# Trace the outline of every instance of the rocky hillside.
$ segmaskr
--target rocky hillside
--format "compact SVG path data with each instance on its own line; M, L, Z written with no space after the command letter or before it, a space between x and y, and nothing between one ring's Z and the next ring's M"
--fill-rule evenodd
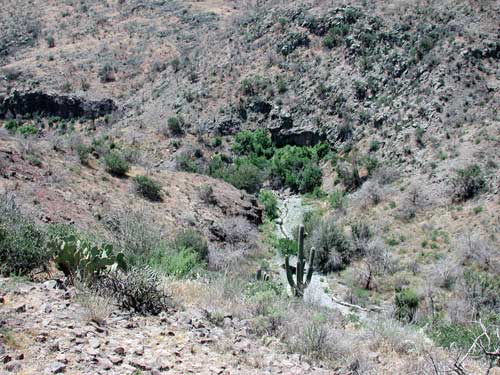
M494 0L466 1L375 1L84 0L4 0L0 17L0 270L0 357L8 373L205 373L234 374L270 373L401 374L477 374L498 372L500 297L499 189L500 185L500 4ZM296 237L282 238L298 228L283 230L284 222L304 223L307 258L314 248L314 282L303 300L291 297L282 263L285 256L297 255Z

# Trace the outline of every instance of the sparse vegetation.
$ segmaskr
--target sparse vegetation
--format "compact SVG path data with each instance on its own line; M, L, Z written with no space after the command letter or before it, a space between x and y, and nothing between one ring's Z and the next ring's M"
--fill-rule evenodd
M125 159L122 154L118 151L114 150L105 155L104 160L105 165L108 172L113 175L119 177L124 177L130 168L129 163Z
M151 201L161 201L161 185L156 182L148 176L134 176L135 189L138 194Z
M0 200L0 273L7 276L12 275L27 275L36 270L43 269L48 266L48 263L52 256L52 253L46 249L47 237L46 233L36 225L34 221L22 214L20 210L12 198L3 195Z
M486 188L486 182L483 173L481 169L478 165L472 165L463 169L457 170L456 175L452 181L454 198L457 201L464 201L470 199L474 197Z
M261 190L259 194L259 199L260 203L264 206L264 212L267 218L271 220L277 219L278 215L278 204L277 199L273 192L268 190Z

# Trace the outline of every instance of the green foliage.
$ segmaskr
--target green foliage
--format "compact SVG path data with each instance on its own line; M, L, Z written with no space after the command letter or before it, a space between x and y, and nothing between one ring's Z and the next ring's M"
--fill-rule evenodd
M17 132L23 136L36 135L38 134L38 128L33 125L29 124L25 124L17 128Z
M151 201L161 201L161 185L156 182L150 178L146 176L134 176L135 189L137 193L141 195L145 198Z
M6 128L10 133L14 133L16 132L19 125L16 120L9 120L4 123L4 128Z
M264 212L265 216L271 220L278 218L279 214L278 209L278 203L277 199L275 195L272 191L266 190L261 190L259 194L259 201L264 207Z
M247 191L249 193L255 193L259 191L265 178L264 172L258 167L245 158L238 158L236 163L227 168L223 175L223 179L237 188Z
M322 172L318 165L318 157L312 148L293 146L288 145L282 148L277 149L271 161L270 173L273 182L279 186L285 186L297 192L306 193L312 191L316 187L321 185L322 177Z
M273 145L271 138L266 131L259 129L255 131L243 131L237 134L232 149L239 156L232 162L221 155L214 155L208 165L208 174L214 177L223 179L238 188L243 189L250 193L254 193L258 191L266 178L270 175L272 182L279 187L286 186L293 190L306 193L312 191L321 184L322 173L317 162L329 152L328 144L319 144L313 147L286 146L277 150Z
M396 293L395 298L395 315L398 320L409 323L413 322L415 318L420 302L420 298L414 290L410 288L405 288Z
M283 78L279 78L276 83L277 87L277 89L278 93L283 94L288 90L287 83Z
M130 167L128 163L120 152L113 150L107 154L104 158L104 162L106 166L108 172L115 176L121 177L125 176L128 171Z
M4 128L8 130L11 134L18 133L23 136L26 137L30 135L37 135L39 131L37 127L31 124L21 124L18 122L14 120L9 120L4 123Z
M343 23L338 23L331 28L325 37L323 41L324 46L330 49L334 47L342 45L344 41L344 37L348 34L350 30L350 25Z
M257 75L258 76L249 77L242 80L241 85L241 90L244 95L249 96L254 96L269 88L270 83L268 80L262 77Z
M193 157L190 153L186 152L182 153L176 157L176 161L178 170L179 170L191 173L200 173L200 167L197 163L193 158Z
M475 340L483 334L483 330L479 324L467 322L449 322L440 319L428 325L426 331L430 338L438 345L448 349L461 350L467 350L472 347L473 355L482 355L483 353L477 344L473 347ZM491 340L489 344L492 348L498 348L500 344L500 340L496 334L496 330L500 322L498 316L486 316L483 322L484 326ZM488 344L485 339L482 343L488 351Z
M371 140L370 142L369 149L371 152L375 152L379 150L380 146L380 142L376 140Z
M341 209L346 208L347 204L347 198L342 190L338 189L336 189L329 195L329 199L330 207L333 209Z
M465 286L466 298L476 314L476 318L479 318L482 313L491 311L500 312L500 278L485 271L479 271L469 268L465 270L463 278Z
M264 129L258 129L254 131L242 131L236 134L232 148L235 153L242 155L258 157L262 156L268 158L273 155L274 149L270 136Z
M316 248L316 257L315 268L324 273L342 270L358 255L355 248L349 238L347 238L342 229L338 226L333 217L323 220L316 219L315 224L312 229L312 233L307 240L307 248Z
M177 278L182 278L190 275L194 270L202 268L204 264L199 255L192 248L182 248L171 251L160 248L158 252L154 253L152 257L148 259L148 264L155 269L164 273L169 276Z
M284 256L293 255L297 255L298 253L298 245L296 241L288 239L289 238L279 238L276 244L276 247L280 254Z
M55 46L55 39L52 35L48 35L46 38L46 40L48 48L54 48Z
M93 244L89 241L80 239L75 235L70 235L63 238L57 238L49 245L55 254L55 262L58 267L72 283L77 278L82 281L87 282L91 282L106 272L113 271L120 269L125 271L128 267L123 253L118 253L114 254L112 244L101 244L99 245Z
M187 249L188 250L192 250L198 256L200 260L204 261L208 261L208 257L209 253L208 244L204 236L198 232L192 229L187 229L179 232L177 234L172 242L172 247L177 250L180 251Z
M307 47L310 42L309 38L306 33L300 33L292 32L287 35L279 44L278 42L277 51L286 56L290 54L298 48L302 46Z
M461 201L465 201L474 197L484 190L486 187L486 181L481 168L475 164L462 169L457 170L455 178L452 180L453 192L455 201L459 202Z
M114 73L115 73L115 69L111 64L107 63L106 63L99 69L98 76L100 79L101 83L104 83L111 82L115 80Z
M8 276L12 274L19 275L28 275L34 270L46 267L52 255L45 247L47 239L46 233L37 226L34 221L22 214L12 200L2 197L0 200L0 274Z
M168 128L173 135L181 135L184 133L183 126L183 121L177 117L173 116L169 118L167 122Z
M92 149L92 148L83 143L80 143L76 145L76 150L79 160L82 165L87 165L88 163L90 153Z

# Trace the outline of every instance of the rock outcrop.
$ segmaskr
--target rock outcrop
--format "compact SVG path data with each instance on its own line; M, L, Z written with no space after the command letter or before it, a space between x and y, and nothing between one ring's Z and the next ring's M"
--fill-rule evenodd
M313 146L326 139L323 133L313 124L304 124L298 125L294 124L292 115L286 111L274 109L271 113L271 119L267 129L271 132L272 141L276 146L281 147L286 145L307 146Z
M88 101L82 98L75 96L68 96L39 92L27 92L25 93L15 92L11 95L0 99L0 118L23 116L33 116L37 114L47 116L57 116L65 119L78 118L82 117L92 119L104 116L112 113L117 110L117 106L112 99L106 99L95 101Z

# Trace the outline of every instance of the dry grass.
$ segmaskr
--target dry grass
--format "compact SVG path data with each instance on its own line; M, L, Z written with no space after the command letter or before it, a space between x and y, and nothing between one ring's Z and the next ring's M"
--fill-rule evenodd
M86 322L93 322L99 325L105 325L107 320L115 308L115 304L112 299L100 296L94 292L89 290L82 286L79 286L76 298L76 302L83 308L82 317Z

